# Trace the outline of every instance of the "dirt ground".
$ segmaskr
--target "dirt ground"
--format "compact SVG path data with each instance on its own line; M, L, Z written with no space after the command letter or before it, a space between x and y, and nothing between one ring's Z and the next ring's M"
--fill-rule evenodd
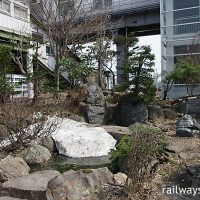
M158 170L153 181L154 189L153 191L155 199L164 200L200 200L200 137L196 137L186 138L176 137L175 133L176 127L176 121L166 121L165 124L160 124L159 127L165 132L168 142L168 148L171 152L169 154L169 162L164 164L160 165Z

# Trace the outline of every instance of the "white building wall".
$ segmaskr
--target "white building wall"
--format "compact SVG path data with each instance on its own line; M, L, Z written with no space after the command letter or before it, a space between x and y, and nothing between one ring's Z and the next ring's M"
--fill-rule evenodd
M10 12L6 12L6 11L0 9L0 30L1 30L13 33L13 32L17 34L29 34L31 33L30 24L30 11L28 7L21 3L15 0L5 0L10 3ZM27 9L27 19L16 16L14 9L14 5L20 6L22 8Z

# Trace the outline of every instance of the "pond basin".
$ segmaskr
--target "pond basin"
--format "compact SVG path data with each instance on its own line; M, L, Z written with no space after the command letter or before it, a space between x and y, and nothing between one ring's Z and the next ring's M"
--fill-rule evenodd
M60 172L61 173L63 173L70 170L89 169L94 169L104 167L108 167L110 163L110 161L109 156L96 157L88 158L69 158L69 157L57 154L53 154L51 158L47 163L38 164L30 165L31 170L30 171L31 173L36 171L47 170L56 170Z

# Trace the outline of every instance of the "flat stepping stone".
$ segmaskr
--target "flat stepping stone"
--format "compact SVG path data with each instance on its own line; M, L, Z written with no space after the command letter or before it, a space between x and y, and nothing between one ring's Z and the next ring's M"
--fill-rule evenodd
M2 192L4 192L10 196L17 198L32 200L45 200L46 198L46 191L48 182L55 177L60 175L60 172L53 170L45 170L43 171L38 171L36 172L23 177L19 177L8 181L3 183L2 186Z

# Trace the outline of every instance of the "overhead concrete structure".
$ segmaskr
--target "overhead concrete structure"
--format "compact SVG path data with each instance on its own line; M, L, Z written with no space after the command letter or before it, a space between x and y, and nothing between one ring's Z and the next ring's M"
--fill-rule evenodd
M111 17L111 21L110 25L108 29L112 30L113 35L121 34L124 35L135 32L136 36L140 36L153 35L160 34L160 0L100 0L101 4L98 6L104 6L108 11ZM122 83L127 78L122 69L125 61L124 56L125 58L125 50L123 46L117 45L117 82L118 84Z

